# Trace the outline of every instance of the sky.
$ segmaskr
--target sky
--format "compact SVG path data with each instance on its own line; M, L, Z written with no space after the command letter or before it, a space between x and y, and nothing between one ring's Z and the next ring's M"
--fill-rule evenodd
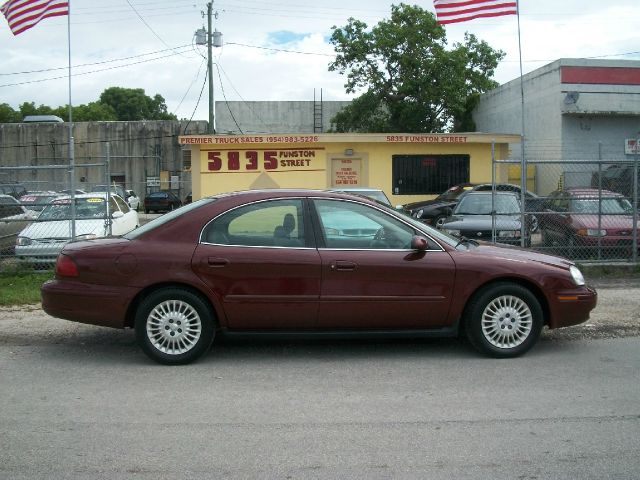
M50 18L14 37L4 18L0 16L0 104L6 103L16 110L24 101L55 107L69 104L76 105L97 101L101 93L108 87L143 88L148 96L163 95L169 112L181 119L208 120L208 89L205 84L206 48L195 44L195 31L206 25L206 1L199 0L71 0L70 39L69 45L67 17ZM214 50L214 96L216 101L275 101L312 100L321 94L324 101L348 100L354 97L345 93L345 76L327 70L335 52L329 41L333 26L344 27L350 17L363 21L371 27L390 16L392 2L376 0L326 0L322 2L305 2L301 0L215 0L213 27L222 33L223 46ZM603 1L589 0L520 0L520 33L523 72L527 73L560 58L597 58L613 60L640 60L640 11L637 0ZM516 15L446 25L448 45L462 41L467 31L507 54L496 71L495 80L503 84L519 76L518 24ZM410 2L434 13L433 1ZM71 61L71 90L69 86L69 57Z

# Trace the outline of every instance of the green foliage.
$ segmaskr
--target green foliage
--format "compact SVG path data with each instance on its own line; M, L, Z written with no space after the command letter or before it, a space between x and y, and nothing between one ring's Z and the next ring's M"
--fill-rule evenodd
M20 114L13 109L10 105L4 103L0 105L0 123L11 123L20 121Z
M35 304L41 301L40 288L45 281L54 277L52 272L39 273L35 272L17 272L3 272L0 276L0 305L4 306L30 304Z
M72 107L73 120L78 122L91 121L124 121L147 120L178 120L175 115L168 113L164 98L158 94L152 97L147 96L143 89L131 89L116 87L112 87L105 90L101 95L99 101ZM69 118L68 105L53 108L45 105L36 106L34 102L23 102L16 111L9 104L0 104L0 123L14 123L21 122L26 115L56 115L68 122Z
M437 23L434 15L418 6L400 5L391 6L391 18L380 22L369 30L366 23L351 18L345 27L339 28L334 26L331 41L336 51L336 59L328 66L330 70L347 76L345 87L347 93L365 92L332 120L338 132L395 132L424 133L449 131L471 126L469 109L473 102L471 98L498 85L492 78L499 61L505 56L503 52L494 50L486 43L467 33L463 44L455 43L452 49L447 49L446 33L443 27Z
M175 115L169 114L163 96L156 94L153 98L146 96L144 89L130 89L118 87L110 87L103 92L100 97L100 103L110 106L115 112L118 120L130 121L141 120L176 120Z

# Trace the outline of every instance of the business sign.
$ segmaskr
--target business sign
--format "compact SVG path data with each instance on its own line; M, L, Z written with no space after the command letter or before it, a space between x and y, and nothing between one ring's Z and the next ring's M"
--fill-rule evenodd
M640 154L640 139L626 139L625 142L625 154L631 155L636 154Z
M146 180L148 188L149 187L159 187L160 185L160 177L156 176L148 176Z
M202 151L203 161L201 173L238 173L290 171L305 171L324 170L325 160L323 147L308 147L304 148L275 148L219 149Z

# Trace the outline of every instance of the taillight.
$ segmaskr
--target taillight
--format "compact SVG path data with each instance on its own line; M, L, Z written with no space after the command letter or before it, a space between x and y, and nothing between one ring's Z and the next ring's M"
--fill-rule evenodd
M57 259L56 266L56 275L66 277L78 277L78 269L76 264L74 260L70 257L64 254L60 254Z

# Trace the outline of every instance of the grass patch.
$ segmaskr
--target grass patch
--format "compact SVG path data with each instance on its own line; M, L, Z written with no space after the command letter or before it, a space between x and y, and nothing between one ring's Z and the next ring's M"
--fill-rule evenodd
M39 303L41 299L40 292L41 285L46 281L53 278L54 272L28 272L26 273L4 273L0 274L0 306L6 306L32 304Z

